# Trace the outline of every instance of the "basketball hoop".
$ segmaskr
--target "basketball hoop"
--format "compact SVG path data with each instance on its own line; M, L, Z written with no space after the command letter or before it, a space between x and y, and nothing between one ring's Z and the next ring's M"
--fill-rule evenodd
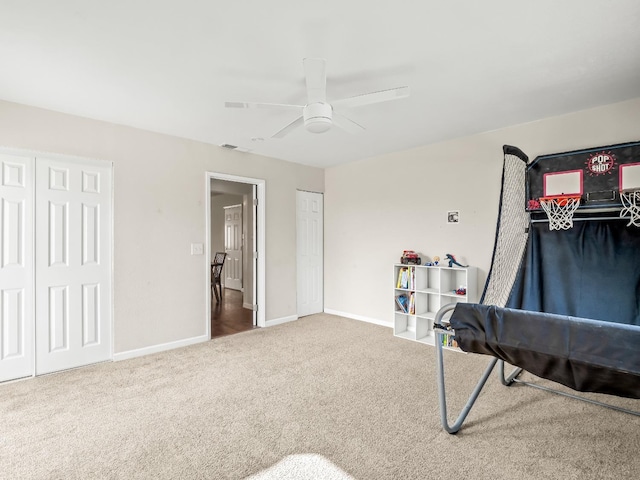
M626 191L620 191L620 197L623 207L619 214L621 218L629 216L629 222L627 226L633 225L640 228L640 190L628 190Z
M574 213L580 204L581 195L560 195L562 196L544 197L539 198L540 205L547 215L549 220L549 230L567 230L573 227L573 217Z

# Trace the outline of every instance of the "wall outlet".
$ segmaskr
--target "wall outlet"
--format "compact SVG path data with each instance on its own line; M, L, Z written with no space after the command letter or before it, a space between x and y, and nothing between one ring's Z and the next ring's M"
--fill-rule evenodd
M192 243L191 246L191 255L203 255L204 253L204 245L201 243Z

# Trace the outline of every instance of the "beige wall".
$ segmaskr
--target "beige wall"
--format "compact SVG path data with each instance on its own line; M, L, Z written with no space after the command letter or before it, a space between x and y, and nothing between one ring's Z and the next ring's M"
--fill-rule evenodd
M479 268L482 284L489 268L497 212L503 143L517 145L532 158L537 155L636 140L640 138L640 99L626 102L347 164L325 171L264 157L231 151L194 141L0 101L0 146L102 159L114 162L114 332L116 353L200 336L205 334L208 268L205 256L190 256L190 243L205 243L205 173L209 171L266 180L266 320L296 316L296 272L295 189L325 192L325 308L391 323L392 311L392 264L398 261L402 249L415 249L429 256L451 253ZM461 224L447 226L444 213L451 209L461 210Z
M640 140L640 98L632 101L607 106L378 157L327 169L325 175L325 308L331 310L391 323L393 315L392 264L398 262L403 249L414 249L429 257L451 253L459 259L479 267L479 291L483 287L490 264L496 225L502 163L502 144L517 145L532 159L539 155ZM446 224L446 210L461 210L460 224Z
M190 243L205 243L205 203L205 171L217 172L266 180L266 320L272 320L296 315L295 248L295 189L324 191L324 175L322 170L255 155L230 151L203 143L11 103L0 101L0 146L57 153L113 161L114 167L114 353L122 352L205 335L206 310L209 294L205 282L209 271L205 256L190 256Z

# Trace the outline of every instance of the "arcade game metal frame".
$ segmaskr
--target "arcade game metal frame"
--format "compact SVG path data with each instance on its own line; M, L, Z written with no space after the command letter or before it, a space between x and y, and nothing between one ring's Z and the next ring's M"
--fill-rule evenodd
M620 229L621 219L626 220L634 241L640 242L640 199L640 141L538 157L529 164L527 155L515 147L505 146L501 194L494 250L490 270L480 304L463 306L449 305L442 308L435 317L437 375L441 420L445 432L457 433L497 364L500 383L507 386L519 383L638 416L639 412L518 379L523 370L583 392L597 392L640 399L640 339L640 316L620 322L613 313L594 312L598 319L591 319L588 307L579 309L580 313L588 312L583 318L543 306L530 310L520 309L515 298L523 291L522 280L533 266L524 262L531 253L533 244L546 237L560 239L573 228L573 220ZM446 399L442 335L454 335L462 350L494 356L456 419L451 425L448 420ZM539 330L544 323L546 335L561 341L546 341ZM514 365L514 371L505 376L504 362ZM545 204L562 212L554 217ZM640 304L639 291L631 301ZM557 295L571 295L571 290L564 290ZM632 282L640 282L634 269ZM543 273L535 273L544 284Z

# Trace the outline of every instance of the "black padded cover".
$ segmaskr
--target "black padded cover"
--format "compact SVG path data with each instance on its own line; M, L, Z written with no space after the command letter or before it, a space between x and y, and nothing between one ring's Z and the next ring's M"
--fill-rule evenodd
M450 319L458 343L462 351L491 355L528 371L537 376L555 381L578 391L603 393L632 398L640 398L640 326L615 323L610 322L476 304L458 303Z

